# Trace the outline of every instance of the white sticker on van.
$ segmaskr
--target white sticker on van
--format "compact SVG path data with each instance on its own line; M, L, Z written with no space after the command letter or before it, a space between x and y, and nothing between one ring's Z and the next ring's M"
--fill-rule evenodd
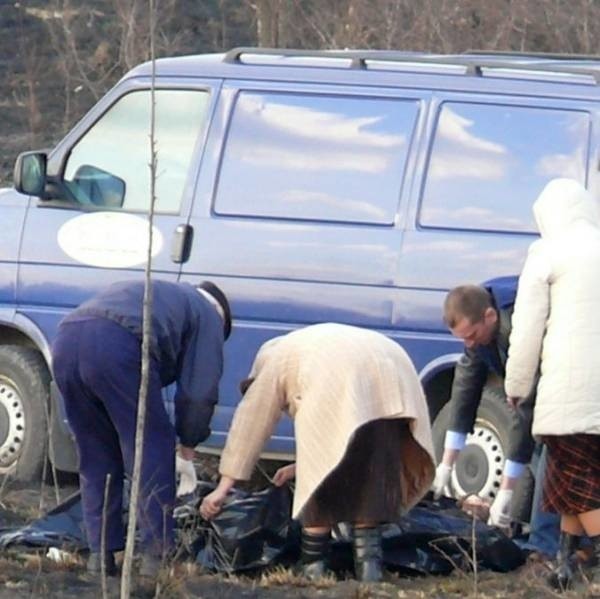
M144 264L147 258L148 238L148 220L139 216L114 212L97 212L78 216L64 223L59 230L57 239L60 247L71 258L81 263L92 266L114 268L124 268ZM163 247L163 236L157 228L153 225L153 239L152 256L156 256Z

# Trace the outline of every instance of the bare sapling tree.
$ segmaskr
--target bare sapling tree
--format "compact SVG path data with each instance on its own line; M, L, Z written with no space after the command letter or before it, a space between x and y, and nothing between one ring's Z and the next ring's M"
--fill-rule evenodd
M111 474L109 473L106 477L105 484L102 515L101 532L101 556L106 555L106 535L107 511L111 481ZM102 595L103 599L107 599L108 595L107 573L106 568L106 561L101 558L101 581Z
M479 596L478 592L479 588L478 564L477 547L476 524L476 519L475 515L472 515L471 530L471 564L473 572L473 592L475 599Z
M46 445L43 469L42 478L42 495L44 484L47 478L46 471L49 462L50 470L51 468L52 481L55 493L56 505L58 505L61 501L57 470L55 464L55 452L54 431L54 427L52 426L49 401L45 401L44 404L45 420L48 433L48 437L46 441Z
M155 36L155 21L154 0L149 0L150 57L152 67L151 85L150 134L150 200L148 218L148 240L143 306L142 344L141 353L141 372L136 425L134 463L131 484L126 544L122 569L121 590L121 598L126 599L130 598L131 578L140 490L141 467L142 465L148 384L149 378L151 326L152 308L152 280L151 276L154 214L156 195L157 156L155 134L155 82L156 72L154 40Z

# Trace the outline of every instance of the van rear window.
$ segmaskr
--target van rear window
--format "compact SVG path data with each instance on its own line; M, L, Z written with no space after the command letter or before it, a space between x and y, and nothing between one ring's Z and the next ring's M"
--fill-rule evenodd
M239 92L234 108L223 155L214 209L222 215L281 218L390 225L394 222L407 155L420 105L415 100L306 94L249 92Z
M536 232L531 206L548 181L556 177L571 177L585 184L590 126L590 114L582 111L502 105L493 105L450 102L443 104L440 110L421 203L419 223L423 227L500 231Z

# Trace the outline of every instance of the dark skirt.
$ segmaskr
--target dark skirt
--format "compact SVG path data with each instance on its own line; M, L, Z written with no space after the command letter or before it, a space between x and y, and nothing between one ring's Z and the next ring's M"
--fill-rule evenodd
M357 430L341 462L319 486L308 501L301 518L303 526L332 526L339 522L352 522L375 523L394 522L402 513L403 504L401 463L403 456L403 448L406 444L414 441L406 419L382 419L367 423Z
M600 508L600 435L581 434L559 436L544 436L543 441L548 447L548 456L543 495L543 510L566 515L576 515L595 510Z

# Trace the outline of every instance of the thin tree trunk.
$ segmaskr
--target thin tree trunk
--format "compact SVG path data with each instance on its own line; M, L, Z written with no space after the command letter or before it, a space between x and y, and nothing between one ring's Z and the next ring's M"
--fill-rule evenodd
M106 533L107 511L107 507L110 490L111 478L110 472L106 477L104 493L104 497L102 514L101 535L101 547L100 551L101 567L101 581L102 595L103 599L108 599L108 593L107 577L106 566Z
M278 4L277 0L258 0L256 4L257 32L258 45L261 47L277 47L277 31L276 29L278 21Z
M144 437L144 430L149 374L149 357L151 326L152 302L152 282L151 275L154 209L156 200L155 191L157 160L155 137L155 52L154 44L155 38L155 17L154 0L149 0L150 38L150 56L152 64L150 137L151 160L149 165L151 174L150 191L150 203L148 219L148 241L143 308L143 321L141 367L141 373L136 428L134 466L132 475L127 536L122 573L121 588L121 599L130 599L131 577L139 496L140 482Z

